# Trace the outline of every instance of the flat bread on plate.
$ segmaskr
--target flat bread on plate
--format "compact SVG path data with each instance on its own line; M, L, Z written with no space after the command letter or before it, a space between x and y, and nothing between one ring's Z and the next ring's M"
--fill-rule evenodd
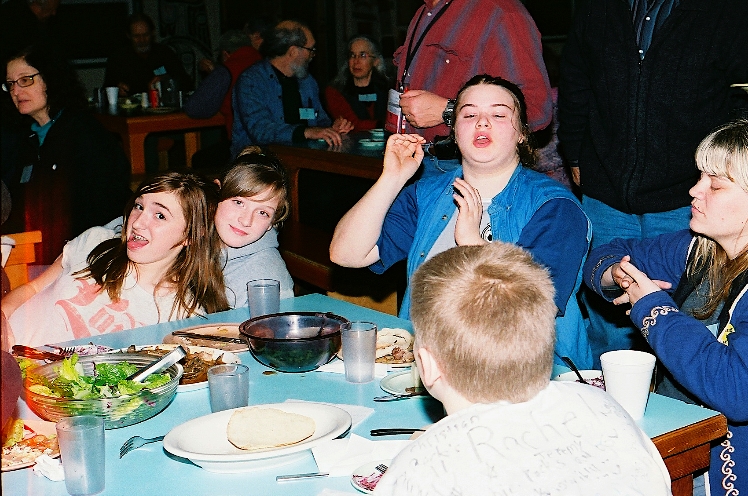
M227 426L227 438L235 446L241 449L250 451L291 445L302 441L310 437L314 434L316 427L314 419L300 414L290 413L274 408L251 407L239 409L233 413Z

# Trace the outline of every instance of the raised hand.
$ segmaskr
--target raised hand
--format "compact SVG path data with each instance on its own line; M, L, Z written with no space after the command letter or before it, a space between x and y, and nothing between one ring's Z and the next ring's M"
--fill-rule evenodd
M408 179L414 175L421 163L424 153L421 145L425 142L424 138L419 135L413 134L393 134L388 139L385 151L383 164L384 168L383 174L394 175L404 184Z
M483 212L483 207L479 192L463 179L457 177L453 185L455 192L453 196L458 208L458 213L455 228L455 241L458 246L486 244L488 242L481 238L480 231L480 224Z

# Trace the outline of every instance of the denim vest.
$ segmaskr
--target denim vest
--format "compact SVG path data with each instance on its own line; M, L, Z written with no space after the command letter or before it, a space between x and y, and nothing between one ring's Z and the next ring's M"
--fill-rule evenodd
M515 170L506 187L494 197L488 209L493 240L516 243L523 229L538 209L547 201L558 198L568 198L578 205L578 201L571 192L559 183L541 174L519 165ZM419 214L413 244L408 255L407 266L408 281L419 265L424 262L431 248L451 218L456 208L452 195L454 178L462 177L462 167L455 170L419 181L416 187L416 199ZM582 260L573 291L567 301L564 315L556 318L556 363L564 365L559 356L570 356L580 368L592 368L592 356L585 326L577 299L577 293L582 280ZM400 318L409 319L410 287L407 288L400 312ZM589 245L591 238L591 226L588 220L586 240Z

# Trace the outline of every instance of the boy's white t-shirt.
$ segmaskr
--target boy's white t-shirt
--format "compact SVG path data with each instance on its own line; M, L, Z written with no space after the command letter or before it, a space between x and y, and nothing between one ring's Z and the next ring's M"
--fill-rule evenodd
M126 277L119 301L113 303L105 291L99 292L100 287L91 279L76 279L72 274L88 266L86 258L97 245L116 236L114 231L101 227L93 227L67 243L63 249L62 260L63 272L57 279L23 304L10 316L9 323L17 343L33 346L55 343L154 324L168 320L174 303L175 293L160 297L156 297L136 284L132 271Z
M376 488L375 495L439 496L444 495L550 495L589 496L636 495L657 496L670 494L670 477L659 453L652 442L613 398L598 388L572 382L551 382L548 387L528 402L516 404L505 403L477 404L442 419L397 455Z

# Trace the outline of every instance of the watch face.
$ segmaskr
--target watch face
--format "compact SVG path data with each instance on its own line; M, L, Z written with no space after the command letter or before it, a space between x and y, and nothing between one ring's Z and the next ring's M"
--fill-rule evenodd
M445 108L442 114L442 118L445 124L451 127L454 122L454 114L455 100L449 99Z

